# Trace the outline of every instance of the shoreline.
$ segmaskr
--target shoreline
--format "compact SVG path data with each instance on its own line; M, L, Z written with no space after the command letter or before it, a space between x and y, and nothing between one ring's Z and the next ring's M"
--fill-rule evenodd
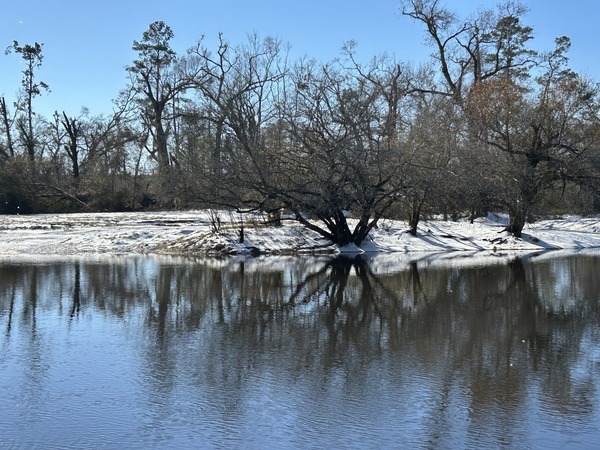
M405 221L381 220L378 228L374 229L361 247L351 246L340 248L292 220L279 227L266 227L254 216L243 217L245 242L239 243L240 221L233 219L229 212L221 215L230 219L223 220L218 232L214 232L213 213L205 210L156 212L50 214L26 216L0 216L0 255L95 255L149 254L182 256L288 255L384 254L531 251L600 249L600 217L569 216L552 219L543 219L525 226L522 238L517 238L502 230L506 217L493 215L478 219L472 224L466 221L423 220L419 226L417 237L408 233Z

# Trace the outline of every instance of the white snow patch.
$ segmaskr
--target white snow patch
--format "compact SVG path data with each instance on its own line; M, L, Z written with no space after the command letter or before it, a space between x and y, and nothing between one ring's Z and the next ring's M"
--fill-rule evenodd
M361 248L354 244L347 244L349 245L342 246L338 248L338 252L341 254L358 254L365 253L365 250Z
M522 238L516 238L503 230L507 220L506 216L492 215L474 222L433 220L421 222L416 237L407 232L408 226L404 221L382 220L378 228L372 230L361 246L351 245L339 248L317 234L292 221L286 221L282 227L266 227L254 216L244 217L244 241L240 242L240 218L237 214L235 221L228 221L229 213L223 211L219 230L215 232L209 211L53 214L27 216L0 215L0 255L13 255L166 254L246 255L251 254L395 254L455 253L489 255L493 257L510 252L537 252L550 249L578 250L587 249L600 249L600 217L567 216L559 218L540 220L525 227Z

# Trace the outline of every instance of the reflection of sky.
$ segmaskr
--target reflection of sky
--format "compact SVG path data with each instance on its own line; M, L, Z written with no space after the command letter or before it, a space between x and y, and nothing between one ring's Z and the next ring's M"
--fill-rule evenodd
M540 293L540 299L546 311L556 314L578 314L578 311L588 308L597 302L600 289L600 280L596 275L591 274L586 278L576 275L570 265L570 260L563 258L555 258L544 266L545 272L542 276L536 276L535 281L536 288ZM595 259L589 257L582 257L582 260L586 259L591 262Z

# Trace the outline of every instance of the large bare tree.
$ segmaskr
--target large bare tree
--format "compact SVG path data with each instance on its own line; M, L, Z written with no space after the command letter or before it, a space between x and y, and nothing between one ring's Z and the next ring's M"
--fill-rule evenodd
M290 138L289 149L281 156L287 160L286 188L281 197L298 221L339 245L355 244L360 246L379 220L398 199L403 187L407 153L404 151L401 107L407 96L410 80L395 60L375 59L372 64L363 67L354 61L348 68L344 62L322 65L307 63L297 67L292 78L295 89L287 99L285 118Z

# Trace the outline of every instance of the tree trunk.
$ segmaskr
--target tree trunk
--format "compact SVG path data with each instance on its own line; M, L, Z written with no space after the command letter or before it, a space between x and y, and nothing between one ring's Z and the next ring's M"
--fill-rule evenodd
M72 165L73 177L75 180L75 182L78 182L80 177L78 159L77 151L76 147L73 149L75 157L72 160Z
M333 215L333 217L325 221L329 229L334 237L334 243L340 246L345 246L351 243L353 243L352 234L350 230L345 216L342 210L338 209Z
M340 246L344 246L354 242L353 239L353 235L349 228L349 227L342 210L338 210L330 217L322 216L318 219L325 224L327 229L325 229L313 223L305 218L300 211L298 207L291 206L290 208L294 214L297 221L309 229L317 233L323 237Z
M223 134L224 122L220 117L216 123L215 136L215 143L212 154L212 167L213 175L218 179L221 175L222 170L221 165L223 138Z
M33 118L32 101L34 89L33 82L33 75L29 77L29 84L27 92L27 123L28 125L26 135L26 146L30 161L34 161L35 157L35 145L33 133ZM33 65L33 60L29 60L29 68L28 70L30 74L33 74Z
M509 208L509 223L505 229L516 237L521 238L523 229L530 211L533 205L538 189L536 183L536 171L539 160L535 156L528 158L528 161L525 174L524 174L520 190L520 198L513 207Z
M63 127L68 134L69 142L65 145L65 149L72 163L72 173L76 183L79 179L79 166L78 141L80 129L76 119L70 118L63 111L63 119L61 119Z
M281 210L279 209L277 210L268 212L268 223L270 226L277 227L281 227L282 225L282 219Z
M379 214L375 214L372 219L370 213L364 213L361 219L355 228L353 232L353 241L356 246L361 246L364 240L369 234L372 229L376 227L380 216Z
M411 235L416 236L417 234L417 228L420 220L421 210L423 205L425 201L425 195L420 199L418 199L415 193L413 200L410 211L409 220L409 230L408 230Z
M155 126L156 140L155 145L155 149L158 163L160 171L170 165L170 160L167 145L167 136L162 123L162 118L157 120Z
M8 115L8 111L6 106L6 102L4 97L0 97L0 112L2 116L2 119L5 130L8 152L6 157L14 157L14 149L10 127Z
M522 237L522 231L524 227L527 215L527 208L524 202L520 202L518 201L516 207L509 209L509 223L504 230L512 233L515 237L520 238Z

